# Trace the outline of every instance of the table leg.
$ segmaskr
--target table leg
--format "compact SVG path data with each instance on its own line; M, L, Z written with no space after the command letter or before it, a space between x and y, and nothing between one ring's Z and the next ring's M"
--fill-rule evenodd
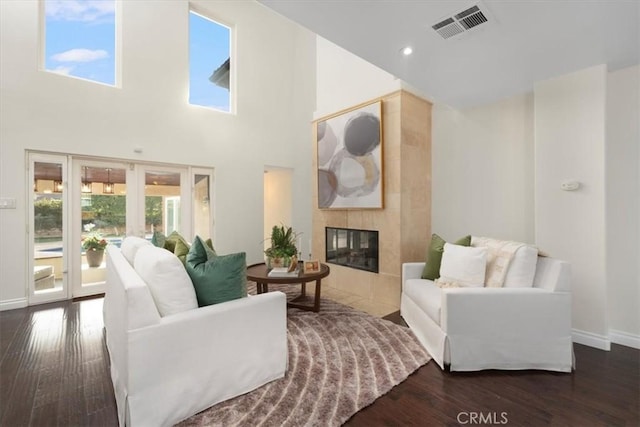
M305 282L301 284L301 295L302 297L306 296L306 282Z
M315 292L314 311L317 312L319 311L320 307L321 284L321 279L318 279L317 281L316 279Z

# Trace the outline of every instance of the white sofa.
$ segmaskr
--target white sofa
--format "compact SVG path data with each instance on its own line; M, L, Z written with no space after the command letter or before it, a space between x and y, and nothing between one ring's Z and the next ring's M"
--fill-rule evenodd
M425 262L404 263L402 267L401 315L422 344L442 369L449 365L450 371L473 371L487 369L537 369L566 372L571 372L573 365L573 352L571 330L570 264L562 261L546 257L538 257L533 287L499 288L443 288L436 286L432 280L420 279Z
M161 316L149 287L132 266L138 248L148 244L144 239L129 237L123 242L122 251L114 246L107 247L107 287L104 302L104 323L120 426L169 426L187 418L217 403L250 391L284 375L287 367L286 298L282 292L271 292L169 315ZM153 248L173 255L163 249Z

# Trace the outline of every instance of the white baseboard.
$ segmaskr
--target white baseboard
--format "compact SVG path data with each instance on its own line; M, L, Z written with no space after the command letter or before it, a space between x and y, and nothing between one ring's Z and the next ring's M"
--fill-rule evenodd
M601 335L575 329L572 329L572 338L574 343L582 344L585 345L606 351L610 351L610 346L611 342L608 336Z
M621 331L615 330L610 330L609 333L610 341L613 343L631 347L636 349L640 349L640 335L636 335Z
M28 306L28 303L27 298L19 298L15 299L0 301L0 311L11 310L13 309L24 308Z

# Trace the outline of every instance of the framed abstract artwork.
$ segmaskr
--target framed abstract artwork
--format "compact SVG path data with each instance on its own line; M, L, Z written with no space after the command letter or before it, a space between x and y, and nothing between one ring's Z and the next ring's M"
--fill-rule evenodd
M383 151L382 128L382 104L380 100L343 111L316 121L317 153L318 209L383 209Z

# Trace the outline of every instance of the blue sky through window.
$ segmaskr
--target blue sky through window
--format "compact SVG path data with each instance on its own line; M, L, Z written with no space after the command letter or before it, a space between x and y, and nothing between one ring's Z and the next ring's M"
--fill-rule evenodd
M115 86L115 0L45 0L45 69L50 71L100 82Z
M45 70L100 82L115 86L116 59L115 46L115 0L45 0ZM211 74L230 57L230 29L191 11L189 17L189 103L213 108L224 111L230 111L230 94L228 89L216 85L209 80Z
M204 106L224 111L230 111L230 94L228 89L216 85L208 80L213 72L229 58L230 38L230 29L201 16L190 11L189 27L189 104Z

